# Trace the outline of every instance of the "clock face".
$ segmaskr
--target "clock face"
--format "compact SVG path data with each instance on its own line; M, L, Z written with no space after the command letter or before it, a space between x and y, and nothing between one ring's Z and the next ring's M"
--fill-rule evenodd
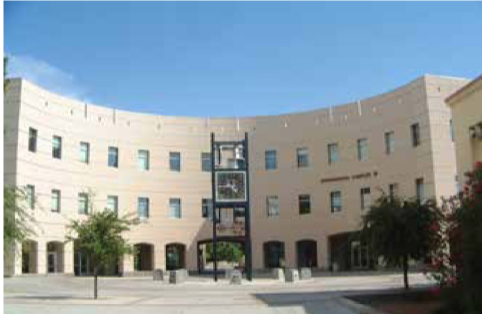
M246 173L242 171L231 171L227 172L223 171L224 172L216 172L216 202L246 202Z

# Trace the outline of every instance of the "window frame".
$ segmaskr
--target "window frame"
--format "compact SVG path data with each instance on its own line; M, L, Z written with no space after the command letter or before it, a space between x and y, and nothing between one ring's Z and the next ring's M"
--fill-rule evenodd
M61 211L61 190L57 189L52 189L51 192L51 212L60 213ZM54 196L56 201L55 205L56 208L53 207L54 203Z
M278 217L280 213L279 210L279 197L276 195L268 195L270 196L266 196L266 207L267 213L266 211L267 217ZM274 204L278 206L272 207L272 206ZM273 208L275 209L273 212Z
M138 197L137 212L138 218L142 220L145 220L149 218L150 216L150 201L148 197ZM145 216L141 215L143 213L142 210L145 209ZM141 208L141 204L142 205L145 204L145 208Z
M169 218L172 219L181 219L182 217L182 202L181 198L170 198L169 201ZM178 210L177 215L174 215L172 214L176 212L172 210L174 209L175 211L176 209ZM177 208L173 208L173 204L175 206L177 206Z
M275 170L278 168L277 165L277 151L273 149L269 149L271 150L265 150L265 170L268 171Z
M338 142L335 142L327 144L328 158L328 164L330 165L335 163L339 161L339 147Z
M182 159L181 152L169 152L169 167L170 171L177 172L181 172L181 166L182 168L181 161L181 157ZM178 157L177 159L176 161L176 157ZM178 167L175 167L176 166Z
M413 147L417 147L420 146L421 142L421 136L420 125L417 121L416 123L411 124L411 131L412 145Z
M115 146L109 146L108 149L108 167L113 168L119 168L119 148ZM115 156L115 160L111 159L111 157L114 158L113 156Z
M368 139L366 138L359 138L361 139L357 139L357 153L358 161L364 161L368 159Z
M212 170L212 164L211 157L211 153L207 152L201 152L201 171L204 172L211 172Z
M119 198L117 195L108 195L107 198L107 202L106 207L107 209L112 211L118 214ZM115 203L115 208L110 208L110 200L115 200L114 205Z
M138 164L139 170L144 171L149 171L150 169L150 154L149 150L143 149L139 149L138 152Z
M84 192L80 192L79 194L78 192L78 214L83 215L89 215L89 196L88 194ZM82 209L81 207L81 203L84 207Z
M361 209L362 211L369 210L371 206L372 202L371 197L371 188L369 187L362 187L360 190L360 195ZM367 208L365 197L367 194L369 198L369 205Z
M80 144L80 160L82 163L89 164L90 162L90 143L88 142L81 141ZM85 148L85 152L84 150ZM84 155L85 153L85 157Z
M36 153L37 151L38 134L38 130L34 128L30 127L29 128L29 134L28 147L28 151L31 152Z
M306 147L301 147L296 149L297 163L297 168L307 168L310 166L309 153L309 149Z
M62 159L62 137L57 135L53 135L52 140L52 158L57 159Z
M394 131L388 131L384 133L385 147L385 151L386 155L390 155L394 154L395 146L395 144Z
M29 184L27 185L26 186L26 199L28 206L28 208L33 210L35 207L36 200L35 197L35 186L30 184Z
M304 215L311 214L311 198L310 194L301 194L299 195L298 195L299 215ZM304 204L305 206L302 205Z
M342 195L341 191L339 190L335 190L337 191L331 191L330 194L330 203L331 213L341 212L343 208ZM338 204L335 204L335 199L339 199L339 207ZM338 196L340 197L335 197Z

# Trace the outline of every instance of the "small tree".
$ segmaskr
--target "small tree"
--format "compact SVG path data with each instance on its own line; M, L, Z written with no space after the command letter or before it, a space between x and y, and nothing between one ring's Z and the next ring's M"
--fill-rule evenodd
M362 237L366 240L374 254L383 257L388 266L399 267L403 268L405 289L409 290L408 273L409 259L420 260L430 258L432 253L435 249L440 241L439 222L442 216L434 201L430 200L422 203L415 199L405 199L395 196L388 196L384 193L375 203L363 218L363 222Z
M22 242L29 236L34 234L32 227L33 218L24 206L26 196L25 189L9 186L4 188L4 253L16 243L18 242Z
M84 251L90 257L94 272L94 297L96 300L98 296L97 285L99 269L116 262L126 254L132 254L132 248L123 237L122 234L130 229L130 226L138 222L136 219L130 219L126 217L119 218L117 213L107 210L91 213L85 221L76 220L72 222L70 226L70 232L67 237L67 241L76 241L80 249Z

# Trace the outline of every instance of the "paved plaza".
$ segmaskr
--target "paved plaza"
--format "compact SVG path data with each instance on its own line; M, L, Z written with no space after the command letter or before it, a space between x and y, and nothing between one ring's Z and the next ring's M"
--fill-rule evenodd
M27 276L4 279L4 294L5 313L40 313L44 314L75 313L83 314L92 313L126 313L207 313L211 314L224 313L322 313L345 314L362 313L353 303L343 298L345 296L371 292L375 290L385 291L402 288L402 274L372 274L328 275L318 276L312 279L295 283L286 283L268 279L256 279L252 282L243 281L243 285L231 285L224 279L215 284L210 277L190 277L187 282L177 285L171 285L164 282L154 281L148 277L126 278L99 278L99 300L93 300L93 279L89 277L45 276ZM410 274L411 286L426 286L432 283L422 274Z

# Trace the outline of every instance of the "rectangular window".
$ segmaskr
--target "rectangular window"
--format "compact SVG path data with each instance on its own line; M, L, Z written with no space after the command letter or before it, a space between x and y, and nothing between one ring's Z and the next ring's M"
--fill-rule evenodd
M138 200L138 217L141 219L145 219L149 218L149 198L143 197L139 197Z
M398 184L396 183L394 183L389 185L389 193L390 197L394 198L393 197L398 195Z
M309 214L311 211L311 206L310 195L299 195L299 211L300 215L307 214Z
M138 153L138 161L139 169L143 171L145 171L149 170L149 161L150 163L149 156L149 151L147 150L139 150Z
M78 213L81 214L86 215L89 213L88 210L89 202L87 193L79 193L78 196Z
M51 192L51 211L54 212L60 212L61 206L61 191L56 189L53 189Z
M411 127L412 143L413 147L416 147L420 145L420 128L419 123L414 123L416 124L412 124Z
M182 217L181 204L181 199L175 198L171 198L169 201L170 211L169 216L170 218L179 219Z
M109 147L108 150L108 166L111 167L118 168L118 148L116 147Z
M340 191L334 191L330 193L331 211L332 213L336 212L340 212L342 209L342 196Z
M267 216L270 217L279 216L279 201L278 196L267 196L266 201L267 199Z
M328 163L331 164L338 161L339 159L338 148L338 144L336 143L330 143L332 144L328 144Z
M88 164L90 159L90 144L86 142L80 142L80 161L84 163Z
M272 170L277 169L277 151L275 150L266 150L265 153L265 170Z
M29 135L28 150L31 152L36 152L37 150L37 134L38 134L37 130L33 128L29 128Z
M212 221L213 213L212 199L207 199L203 198L202 201L202 217L205 218L210 218Z
M360 190L361 202L361 209L364 210L369 210L371 206L371 192L369 187L365 187L367 188L363 188Z
M170 152L170 161L169 159L170 165L170 170L180 172L181 170L181 153L179 152Z
M32 185L27 185L26 188L26 199L28 208L33 209L34 209L35 205L35 187Z
M52 157L57 159L61 159L62 151L62 138L59 136L55 136L54 134L53 138L52 155Z
M107 209L113 212L118 213L118 196L109 195L107 198Z
M394 152L394 132L392 131L385 133L385 150L387 155L393 154Z
M359 161L363 161L367 159L368 155L368 142L366 138L362 139L358 139L357 142L358 159Z
M416 195L417 199L419 202L423 202L425 199L424 183L424 179L422 178L417 178L415 184L416 182Z
M302 168L310 166L309 165L309 152L307 148L298 148L297 151L297 164L298 168Z
M201 159L202 171L205 172L211 172L211 153L207 153L203 152L202 154L201 152Z

